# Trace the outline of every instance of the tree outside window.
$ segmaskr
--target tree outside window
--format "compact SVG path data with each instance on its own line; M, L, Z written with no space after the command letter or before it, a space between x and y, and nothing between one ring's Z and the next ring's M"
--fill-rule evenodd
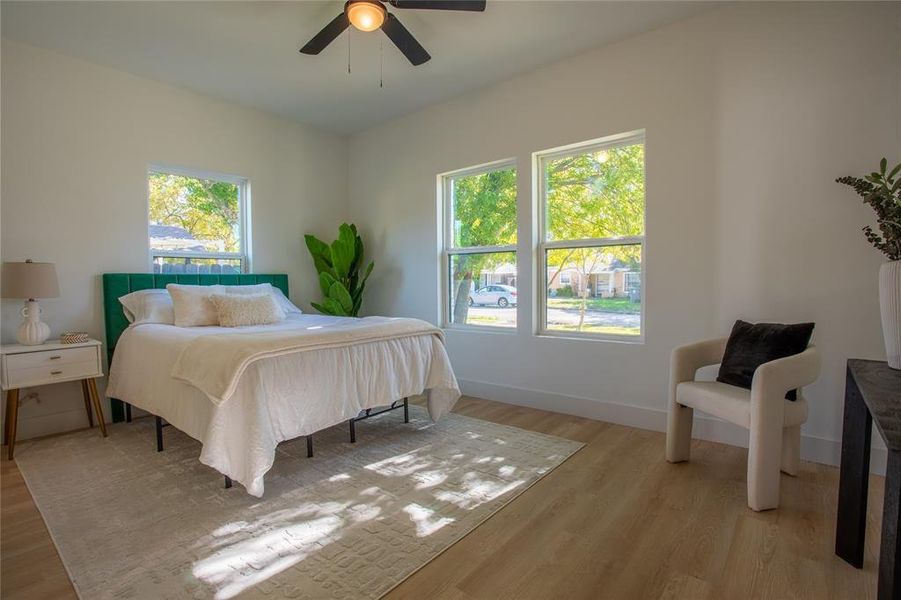
M196 176L172 170L150 169L148 176L150 249L155 271L167 273L240 273L246 266L246 242L244 232L246 201L246 180L228 176Z
M515 327L515 308L510 295L494 297L499 292L492 290L479 291L494 284L505 285L515 289L516 275L516 260L515 247L517 239L516 204L516 170L510 164L467 171L445 176L443 185L445 209L447 217L445 237L449 281L448 324Z
M542 184L540 202L544 217L541 235L541 253L545 263L544 330L583 333L605 336L637 336L641 334L641 269L644 238L645 188L645 168L643 134L636 134L623 139L595 142L562 151L538 156ZM563 297L559 294L561 273L575 273L573 284Z

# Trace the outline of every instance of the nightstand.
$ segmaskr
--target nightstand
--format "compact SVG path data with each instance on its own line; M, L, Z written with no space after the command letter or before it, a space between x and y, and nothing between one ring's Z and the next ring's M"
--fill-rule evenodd
M101 343L95 339L83 343L65 344L54 341L35 346L11 345L0 347L0 380L3 390L7 392L7 404L3 442L8 445L8 459L13 460L16 435L19 391L24 388L77 380L81 381L84 402L90 426L93 427L92 404L103 438L107 434L95 378L103 376L101 357Z

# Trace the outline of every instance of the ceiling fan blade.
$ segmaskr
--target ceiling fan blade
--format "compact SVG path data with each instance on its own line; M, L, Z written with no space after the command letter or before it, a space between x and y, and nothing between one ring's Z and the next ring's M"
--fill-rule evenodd
M420 9L443 10L472 11L485 11L486 0L388 0L391 5L400 9Z
M312 55L317 55L323 50L348 27L350 23L345 13L343 12L336 17L311 39L304 47L300 49L301 53Z
M426 62L431 58L428 53L394 15L389 13L381 28L389 38L408 59L414 66L422 64Z

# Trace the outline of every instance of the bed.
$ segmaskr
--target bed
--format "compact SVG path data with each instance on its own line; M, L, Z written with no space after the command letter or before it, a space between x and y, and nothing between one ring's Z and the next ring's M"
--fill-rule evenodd
M440 335L435 332L416 334L413 320L399 319L408 325L410 334L394 338L369 334L375 327L397 327L397 323L316 315L292 315L281 323L256 327L178 327L161 324L143 324L130 327L117 298L136 290L165 287L168 283L199 285L251 285L268 282L288 295L287 275L200 275L104 274L103 285L110 372L106 395L112 399L114 421L125 418L124 402L154 415L202 443L200 461L243 485L252 496L263 496L265 473L272 467L278 442L310 435L322 429L369 415L383 406L400 407L398 401L410 396L426 393L431 418L436 420L451 410L460 393ZM221 361L211 348L233 349L232 355L260 339L300 340L337 329L348 343L305 345L281 343L281 351L247 362L240 371ZM208 368L231 372L233 384L226 395L191 379L191 375Z

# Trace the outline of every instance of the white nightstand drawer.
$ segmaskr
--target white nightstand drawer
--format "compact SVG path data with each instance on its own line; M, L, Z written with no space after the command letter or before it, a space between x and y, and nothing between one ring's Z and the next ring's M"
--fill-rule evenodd
M7 367L11 374L14 370L49 366L58 367L64 365L87 362L97 364L98 351L96 347L80 347L75 348L7 355Z
M26 387L32 385L41 385L57 381L66 381L74 379L81 379L98 375L98 365L96 359L92 357L89 361L69 362L51 365L47 364L30 367L9 367L7 374L9 387L15 388Z

